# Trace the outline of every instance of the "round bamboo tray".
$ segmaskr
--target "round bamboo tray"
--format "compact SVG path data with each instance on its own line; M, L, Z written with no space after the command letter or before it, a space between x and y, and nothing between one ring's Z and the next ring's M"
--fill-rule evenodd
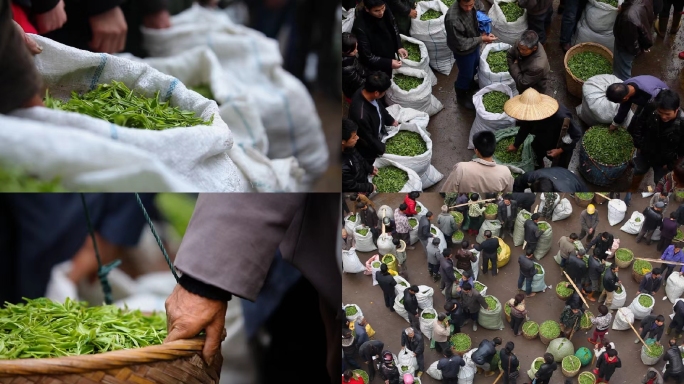
M564 63L567 92L576 97L581 99L583 95L582 88L584 82L572 74L568 66L569 60L576 54L584 52L592 52L601 55L613 63L613 54L609 49L599 44L591 42L586 42L574 46L569 49L564 56Z
M204 338L186 339L163 344L136 349L115 351L100 354L38 359L0 360L0 383L7 384L57 384L128 383L151 384L190 383L197 384L209 383L214 384L219 383L222 360L220 353L209 367L201 357Z

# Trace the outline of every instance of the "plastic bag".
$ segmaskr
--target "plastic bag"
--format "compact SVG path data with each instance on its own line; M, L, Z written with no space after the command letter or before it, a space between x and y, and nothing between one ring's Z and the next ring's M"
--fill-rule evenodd
M411 169L403 165L396 162L383 157L381 157L376 159L373 165L379 169L386 166L394 166L402 170L408 174L408 180L400 191L397 192L401 193L405 193L413 191L422 191L423 188L421 180L417 173ZM368 178L370 182L372 182L373 176L369 176Z
M435 361L427 368L426 372L428 375L436 380L440 380L440 382L443 378L441 370L437 369L437 364L438 366L439 361Z
M611 199L608 204L608 220L610 225L613 226L619 223L624 219L626 212L627 208L625 202L619 199Z
M419 290L416 294L419 309L433 309L433 302L434 288L424 285L418 285Z
M498 299L493 296L489 296L496 300L496 306L491 310L484 308L480 309L478 318L477 322L484 328L492 330L502 330L504 326L501 314L502 312L502 306Z
M606 95L606 91L609 86L615 83L623 83L619 78L611 74L605 74L603 75L597 75L590 78L583 84L582 89L583 94L581 108L578 105L578 117L588 125L591 126L602 124L611 124L615 115L619 107L619 103L614 103L607 99ZM627 117L623 123L627 127L634 113L629 111Z
M468 149L474 149L473 138L478 132L486 131L495 132L500 129L507 128L515 126L516 120L508 115L504 112L500 113L493 113L486 111L485 107L482 100L484 95L490 92L495 91L503 92L512 98L515 95L509 86L499 83L493 83L481 89L473 95L473 102L476 111L476 115L470 130Z
M508 51L511 47L511 45L501 42L485 44L480 54L478 73L478 83L481 89L493 84L502 84L506 86L510 89L512 95L514 96L518 94L514 79L513 79L508 71L493 73L487 61L488 54L501 51Z
M634 315L635 320L641 320L650 314L655 304L655 300L653 296L643 293L636 296L630 305L629 308ZM651 307L645 307L639 303L639 298L642 296L647 296L651 298L652 302Z
M402 67L393 70L393 75L400 74L417 78L422 79L421 84L415 88L411 89L407 91L402 89L395 83L393 77L390 88L387 91L387 96L392 103L400 104L401 106L411 108L428 113L429 116L436 114L444 108L442 104L436 97L432 95L432 84L428 73L422 70L414 68L407 68Z
M669 276L665 288L666 295L670 302L674 304L678 298L680 298L684 292L684 278L677 272L673 271Z
M545 277L545 272L544 268L541 264L535 263L536 264L540 265L542 271L541 274L538 273L533 277L531 286L532 292L545 292L547 285L546 285L544 277Z
M550 342L546 351L547 353L551 353L553 355L556 362L559 363L567 356L574 355L575 350L573 344L569 339L565 338L556 338Z
M484 235L485 231L489 230L492 234L492 237L499 237L501 230L501 223L497 220L484 220L482 225L476 238L477 243L483 243L486 239Z
M343 303L343 310L347 307L355 307L357 311L354 315L346 315L346 317L349 322L353 322L357 319L364 316L363 315L363 314L360 307L358 305L354 304L348 304L344 305Z
M516 43L524 31L528 30L527 15L527 10L523 9L523 16L512 22L508 22L499 5L502 3L514 2L514 0L502 0L500 1L494 1L492 6L489 11L488 14L492 21L492 33L497 37L499 41L512 45Z
M427 73L430 80L431 85L434 86L437 84L437 79L429 65L430 63L429 54L426 45L421 41L417 39L407 36L400 34L400 36L402 43L409 42L417 45L420 51L421 59L419 62L413 61L407 58L401 60L402 62L402 68L413 68L421 70Z
M433 0L431 1L423 1L416 3L417 18L411 19L410 35L414 38L423 41L427 48L429 55L430 66L435 70L447 76L449 75L454 65L455 61L453 54L447 44L447 40L444 20L449 8L439 0ZM438 10L442 14L439 18L425 21L420 20L422 14L431 9Z
M611 310L616 310L624 306L627 296L626 290L624 286L620 285L621 289L621 291L619 294L617 291L613 293L613 300L610 307L608 308Z
M371 230L367 226L361 225L356 227L354 231L354 238L356 242L356 249L362 252L371 252L376 250L377 248L373 242L373 238ZM367 235L363 235L357 232L360 229L368 229Z
M426 144L427 150L422 154L411 157L384 153L381 158L393 161L413 170L421 179L422 188L428 188L441 180L443 176L435 167L430 164L433 152L433 145L432 141L427 133L416 125L411 123L406 123L401 125L395 130L382 139L382 142L385 143L401 131L407 131L420 134Z
M592 353L590 349L586 347L582 347L578 348L574 355L575 356L579 359L582 366L583 367L589 365L592 359Z
M343 7L342 12L343 17L342 22L342 32L345 33L345 32L350 33L352 32L354 22L355 18L355 8L350 8L349 10L345 10Z
M432 308L428 308L423 310L419 316L420 328L421 332L425 335L427 341L433 338L432 337L434 322L437 317L437 311ZM421 316L424 314L432 314L436 317L432 319L426 319Z
M639 233L641 229L645 219L644 215L638 211L634 211L630 218L620 229L624 232L635 235ZM638 222L636 221L637 217L639 220Z
M407 280L402 277L397 275L398 276L394 276L394 278L397 283L395 286L395 293L398 297L399 296L403 297L404 290L411 286L411 285Z
M417 358L406 348L402 348L397 356L397 366L401 374L408 373L413 374L418 367ZM402 366L406 366L408 369L404 370L403 371Z
M408 316L408 312L405 309L403 305L400 301L403 300L403 295L398 295L395 297L395 301L393 307L393 308L397 314L403 318L406 322L409 322Z
M540 260L547 254L551 247L553 242L553 230L550 224L544 221L539 221L539 223L545 223L549 225L549 228L543 232L539 239L536 247L534 253L534 257L538 260Z
M365 267L360 261L356 253L355 247L350 249L342 251L342 263L344 272L349 273L359 273L365 271Z
M634 315L630 309L626 307L622 307L616 311L612 327L613 330L627 330L631 328L630 325L634 323Z
M527 220L524 216L527 215L531 217L531 213L525 209L521 209L516 217L514 225L513 238L513 242L515 247L523 245L524 241L524 225Z
M396 254L396 248L393 243L393 239L391 233L385 233L383 236L382 234L378 237L377 244L377 248L380 255L391 254Z
M563 198L558 205L554 208L552 216L552 220L553 222L566 219L571 216L572 212L572 205L567 198Z

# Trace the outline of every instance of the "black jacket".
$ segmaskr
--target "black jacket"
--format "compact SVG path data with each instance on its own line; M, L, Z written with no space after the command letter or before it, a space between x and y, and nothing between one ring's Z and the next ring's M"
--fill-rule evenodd
M593 257L589 257L589 263L588 267L589 271L589 275L590 279L595 280L599 280L601 276L601 275L605 269L605 265L601 263L601 260Z
M499 246L499 240L493 237L483 241L477 248L482 251L483 254L487 254L489 255L496 254L496 252Z
M442 278L442 281L449 285L455 282L455 278L453 266L453 262L451 259L443 258L440 261L440 274Z
M678 373L684 372L684 363L683 365L679 347L675 345L669 348L663 355L661 361L667 362L666 368L669 372L677 374Z
M502 370L504 371L504 375L508 376L507 375L518 370L519 366L519 361L517 357L512 353L508 354L505 349L501 349L499 353L501 364Z
M645 218L642 229L647 231L650 230L654 230L662 224L663 217L662 213L655 211L652 207L648 207L642 212Z
M653 44L653 40L651 32L652 25L655 19L653 2L648 0L626 0L622 5L621 9L616 18L613 29L613 33L616 38L615 45L620 47L632 55L636 55L642 51L650 48Z
M597 367L599 370L599 374L603 374L604 377L610 377L614 373L616 369L621 367L621 361L618 356L616 361L612 363L607 363L607 353L603 352L599 357L597 363ZM681 356L680 358L680 364L681 362Z
M455 355L450 358L445 357L439 360L437 367L437 369L441 370L443 378L452 379L457 379L461 367L465 366L465 362L459 355Z
M652 273L648 272L643 278L639 285L639 292L651 294L649 293L653 292L657 292L660 288L662 284L663 280L663 275L659 276L657 279L653 277Z
M373 171L373 166L367 162L355 148L347 148L342 153L342 187L343 192L359 192L372 193L374 189L373 184L369 182L368 177Z
M524 225L524 240L528 243L533 243L531 244L537 243L542 233L537 224L531 219L527 219Z
M471 357L473 361L478 365L482 365L486 363L491 363L492 359L497 352L496 347L492 341L486 339L481 341L479 345L477 350L473 353Z
M675 212L676 219L679 225L684 225L684 204L681 204Z
M574 306L580 309L581 312L584 312L585 308L583 303L580 298L578 293L577 292L573 292L571 296L565 301L565 305L568 306L572 307Z
M376 212L370 205L367 208L356 213L360 215L361 223L372 229L373 228L378 228L380 222Z
M659 326L655 323L656 315L650 315L642 319L639 327L653 335L648 338L653 338L657 341L660 341L662 337L665 324ZM653 330L652 327L654 326L656 327Z
M387 133L385 126L393 124L394 119L386 110L382 100L377 100L382 116L382 126L380 126L381 122L376 107L364 98L360 89L354 94L349 108L348 117L358 125L358 129L357 133L359 137L355 148L358 150L362 157L372 164L376 158L385 153L385 145L379 137L379 132L384 137Z
M603 279L603 283L604 289L608 292L614 292L617 288L618 287L617 283L619 280L618 278L609 267L607 270L606 268L605 274Z
M548 380L552 377L553 373L558 367L557 363L555 362L549 363L551 364L546 363L542 364L540 368L535 375L536 378L543 380Z
M368 362L372 361L373 356L378 356L381 354L384 347L384 343L378 340L369 340L361 345L359 348L359 352L361 357L364 361Z
M430 231L431 227L430 220L428 220L426 216L421 216L419 220L418 230L418 234L417 235L420 240L427 241L432 236Z
M613 244L614 240L614 236L610 233L606 234L607 240L603 242L602 237L605 232L595 236L593 240L586 246L587 254L593 254L588 251L594 246L600 251L599 258L604 261L607 257L606 251L610 250Z
M352 336L353 340L351 344L348 346L344 346L342 347L345 357L352 358L356 357L358 354L358 348L357 339Z
M376 279L380 287L385 294L393 296L395 292L394 288L397 284L396 280L388 273L383 275L382 271L376 271Z
M681 111L675 119L666 123L662 122L656 111L654 102L649 102L642 113L639 116L636 124L632 124L630 132L633 138L634 144L636 148L641 149L641 153L648 161L653 166L660 166L667 165L670 171L679 156L684 155L684 133L682 132L684 115Z
M524 277L529 278L533 278L536 273L536 269L535 266L534 261L526 257L526 255L520 255L518 261L520 268L520 272Z
M524 193L521 191L517 191L512 193L512 198L516 201L519 208L524 209L531 212L532 206L536 200L536 193ZM515 191L515 185L514 188Z
M543 168L521 175L515 179L513 189L516 192L522 192L527 188L529 188L538 178L548 178L553 182L554 192L574 193L577 192L588 192L589 190L585 183L579 176L565 168L559 167L550 167L548 168Z
M532 146L537 149L546 151L557 148L562 148L564 153L572 153L576 144L582 137L582 132L579 126L575 124L570 110L563 105L559 103L559 110L553 115L545 119L537 121L517 121L520 127L515 139L514 144L516 148L520 147L529 134L535 135ZM561 147L557 146L565 117L571 119L571 122L567 132L571 139L571 143L567 144L561 141Z
M356 56L346 56L342 58L342 87L344 95L349 98L352 98L356 91L365 85L365 80L369 73L367 69L361 64Z
M357 8L352 33L356 36L358 44L358 52L361 63L373 71L382 71L391 76L392 70L392 60L395 59L397 52L402 46L397 26L393 15L390 9L386 8L382 19L378 19L371 15L362 8Z
M459 303L456 309L447 313L448 316L450 316L451 321L450 323L454 325L456 328L460 328L463 324L465 320L465 316L463 312L462 306Z
M398 368L394 363L387 365L383 363L380 368L379 373L383 380L388 380L390 384L401 384L400 374Z
M422 336L419 329L414 330L414 337L410 340L404 331L402 331L401 342L401 347L406 347L417 355L422 355L424 352L424 345Z
M587 272L587 267L583 259L579 258L576 256L568 257L565 268L566 273L575 281L582 279Z
M416 296L411 294L408 289L404 289L404 307L407 312L414 315L417 315L418 311L418 304Z
M674 316L672 320L674 322L680 324L684 324L684 301L677 301L673 309L674 309Z
M497 216L498 220L503 222L514 221L516 217L518 204L515 200L510 200L510 206L511 214L509 217L507 214L507 208L506 204L502 201L498 203L498 209Z

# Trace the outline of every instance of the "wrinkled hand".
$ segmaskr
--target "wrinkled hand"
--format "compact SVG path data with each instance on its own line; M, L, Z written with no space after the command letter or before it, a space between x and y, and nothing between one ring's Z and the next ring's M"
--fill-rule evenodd
M392 69L397 69L401 67L402 66L402 62L398 60L394 60L393 58L392 63Z
M153 14L148 15L143 18L143 25L148 28L153 29L165 29L171 27L170 18L170 13L165 9Z
M554 158L561 155L563 151L563 150L559 148L555 148L557 149L554 149L547 151L547 155L550 157Z
M497 40L498 38L494 35L490 33L491 34L483 34L482 37L482 41L486 43L490 43Z
M405 48L400 48L398 51L399 56L404 59L408 57L408 53Z
M508 146L507 149L508 152L513 152L517 151L517 148L512 144Z
M373 167L373 170L372 175L375 176L378 174L378 169L377 167Z
M411 9L411 11L409 13L409 17L413 19L415 19L417 16L417 10L415 9Z
M39 14L35 16L37 30L39 34L43 34L59 29L66 23L67 19L67 15L64 9L64 4L63 0L59 0L55 7L45 13Z
M619 127L617 125L611 124L609 127L609 131L612 132L618 129Z
M399 123L396 119L392 124L392 126L396 127L400 124Z
M37 42L27 35L21 26L17 22L13 20L13 24L24 41L27 48L32 55L36 55L42 52L43 48L37 44Z
M101 14L90 17L89 21L92 31L92 39L89 46L95 51L111 54L121 52L124 48L126 40L127 26L123 13L119 6Z
M227 307L227 303L202 297L189 292L177 284L173 291L166 301L165 305L167 316L167 324L168 334L164 342L166 343L177 340L193 338L203 330L207 333L202 353L205 361L210 366L220 349L220 345L225 336L224 330Z

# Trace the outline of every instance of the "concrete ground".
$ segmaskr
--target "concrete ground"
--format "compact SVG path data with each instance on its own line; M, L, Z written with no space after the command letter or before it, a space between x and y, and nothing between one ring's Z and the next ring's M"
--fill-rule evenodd
M441 182L425 190L427 191L438 192L456 162L469 161L474 155L473 151L467 149L468 139L475 112L467 110L456 104L456 100L453 86L459 69L455 65L449 77L435 72L438 82L433 88L433 95L442 102L445 108L431 119L428 127L433 143L433 151L432 164L446 176ZM676 54L684 49L680 32L677 36L668 35L664 38L657 37L651 51L635 58L632 75L652 75L660 78L673 90L681 92L679 75L682 65ZM556 100L570 109L578 122L582 123L584 130L588 128L577 116L575 109L581 103L581 99L572 96L566 92L565 72L563 63L564 55L559 45L560 28L562 16L554 12L550 34L548 38L546 51L551 65L550 93ZM607 187L589 186L593 191L604 190L623 191L629 189L629 174ZM578 151L575 152L569 169L576 171L578 164ZM651 171L642 184L643 188L647 183L654 185ZM557 9L558 1L554 1L554 9Z
M384 306L382 291L379 287L373 287L371 277L361 274L345 274L343 278L343 304L353 303L359 305L371 325L376 332L375 339L383 341L386 348L397 354L401 348L400 341L402 331L409 326L407 322ZM641 345L634 344L636 336L631 330L625 331L610 330L606 337L615 343L622 362L622 368L617 371L611 380L612 384L640 383L647 368L640 359ZM539 339L531 340L514 336L507 322L503 331L493 331L480 328L474 333L470 323L461 329L471 337L475 348L482 340L500 336L504 342L513 341L516 345L514 352L521 362L521 377L517 383L529 383L527 372L534 359L543 355L547 348ZM624 221L613 227L609 226L607 218L607 203L596 206L600 218L598 233L608 231L621 241L621 246L631 249L637 257L659 258L655 243L648 246L643 242L637 245L633 236L619 230L635 210L641 211L648 205L649 199L634 195ZM509 236L505 238L512 251L511 261L499 271L497 276L485 275L480 278L481 282L488 286L488 292L504 303L516 294L519 270L517 259L522 253L521 247L514 247ZM558 238L580 230L579 215L583 209L578 206L571 199L573 210L571 218L552 223L553 233L553 245L549 252L540 262L545 270L545 283L554 286L563 279L560 269L553 257L558 251ZM408 280L411 284L432 286L435 290L434 307L438 312L443 312L444 295L438 291L439 286L428 275L425 255L420 243L416 243L416 250L408 250ZM530 318L539 323L549 319L558 321L564 305L552 289L526 300ZM633 279L630 268L618 273L628 293L625 307L635 298L638 285ZM672 313L672 304L668 301L662 301L664 287L655 295L656 303L652 313L666 315L666 326L670 321L668 315ZM403 200L404 194L380 194L373 199L377 208L385 204L395 209ZM438 193L424 193L418 200L433 212L439 212L443 200ZM586 347L593 349L587 339L591 334L579 330L572 339L575 349ZM425 369L441 357L436 351L430 349L426 340ZM559 366L550 383L557 384L565 382ZM486 378L477 374L474 383L493 383L496 376ZM363 263L376 253L359 253L359 259ZM425 373L421 378L424 384L438 383ZM597 313L597 303L590 303L590 311ZM666 214L677 208L677 203L672 202ZM373 383L379 384L383 381L377 375ZM474 242L476 238L466 235L467 240ZM662 370L662 362L655 367ZM667 344L667 335L661 340ZM582 371L591 369L585 366ZM638 329L638 321L634 324Z

